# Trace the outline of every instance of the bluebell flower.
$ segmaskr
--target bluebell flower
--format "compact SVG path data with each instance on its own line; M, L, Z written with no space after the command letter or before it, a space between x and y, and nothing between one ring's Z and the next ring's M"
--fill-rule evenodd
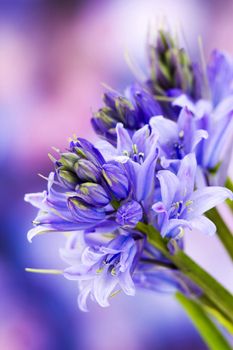
M179 164L180 160L184 158L184 156L190 153L195 152L198 145L202 139L207 139L208 135L207 131L202 129L197 128L195 117L191 111L190 112L186 106L180 112L178 117L177 122L167 119L161 116L151 118L150 125L158 132L159 136L158 140L158 144L160 151L161 163L162 167L167 168L171 165Z
M159 135L157 131L150 126L152 125L146 125L131 135L125 127L119 122L116 127L117 139L117 146L115 147L106 142L100 142L97 146L103 153L107 159L114 159L124 164L131 181L133 196L137 201L145 200L152 193L155 179L155 172L158 156L158 144L157 144Z
M192 62L184 47L181 46L168 30L158 30L157 39L155 43L149 43L148 51L150 67L150 77L146 83L154 95L171 97L178 96L183 93L187 94L196 100L200 97L201 90L200 81L200 71L197 64Z
M219 51L215 50L212 54L210 62L207 66L206 78L208 86L204 89L208 89L200 100L195 101L188 95L180 95L172 104L180 107L186 106L194 114L194 121L196 129L204 129L208 134L208 138L201 141L196 151L198 166L197 186L201 187L207 185L224 185L226 180L228 170L232 151L233 123L233 96L232 92L233 76L233 61L226 55ZM209 94L209 98L205 97ZM225 157L227 153L229 156Z
M61 256L70 266L64 270L64 277L77 281L80 289L78 300L81 310L87 310L87 301L89 297L104 307L109 305L109 298L122 290L128 295L135 295L135 286L154 290L179 291L188 295L198 295L203 292L180 272L173 256L177 249L183 250L183 235L186 230L198 229L211 236L216 230L214 223L204 216L205 212L214 207L228 198L233 199L232 192L225 188L208 184L221 184L225 182L229 161L224 152L230 152L232 147L233 123L233 97L232 93L233 67L232 61L222 53L215 51L206 72L207 85L201 80L199 67L192 62L185 51L176 43L168 32L160 31L155 46L150 46L150 61L151 75L147 81L131 85L123 95L111 90L104 94L104 106L92 117L92 125L97 133L103 140L95 146L83 138L72 139L66 152L58 152L58 158L50 156L55 169L49 174L47 190L40 193L27 194L24 199L39 210L27 237L31 241L35 235L49 232L66 233L69 237L65 248L60 250ZM155 240L151 239L151 233L155 233ZM208 90L211 96L206 98Z
M121 231L114 231L111 235L107 235L99 233L95 235L90 234L86 235L82 232L74 232L67 240L65 248L60 249L60 254L63 260L70 265L63 273L67 279L77 281L79 289L78 302L80 309L84 311L88 310L87 302L89 298L97 302L100 306L105 307L109 305L109 299L118 293L122 291L126 294L131 296L135 295L136 287L164 292L174 292L178 290L187 295L201 295L200 289L189 280L166 258L157 250L148 243L146 237L136 231L131 231L130 234L123 230Z
M106 243L100 243L96 241L92 245L90 242L86 243L85 238L80 231L69 239L65 249L61 249L61 256L71 266L64 270L64 276L69 279L78 281L80 291L78 301L79 306L83 311L87 311L87 299L89 296L96 301L103 307L109 306L109 297L122 290L128 295L135 295L135 287L132 278L132 273L135 267L135 259L137 259L137 247L134 239L129 236L123 235L118 235L114 238Z
M55 173L51 172L48 179L48 190L41 193L27 194L24 199L40 210L33 223L35 227L27 234L30 241L35 235L53 231L58 232L84 230L94 230L101 227L104 230L114 229L120 225L115 222L116 211L111 203L116 200L120 201L128 197L130 190L129 180L126 171L121 163L117 162L106 162L101 153L89 142L83 139L79 139L70 141L70 147L68 152L59 154L59 159L52 158L55 168Z
M214 107L221 103L224 99L230 97L231 99L231 105L233 101L233 88L232 84L233 80L233 61L231 57L226 53L224 53L218 50L214 50L211 54L210 60L207 67L207 76L210 90L211 94L211 100Z
M152 208L155 214L154 220L154 224L157 228L163 237L179 239L178 238L182 237L185 229L197 229L209 235L215 234L216 230L215 224L202 214L229 198L233 199L232 192L223 187L211 186L196 190L194 189L196 170L196 160L194 154L190 154L185 156L181 162L177 175L168 170L162 170L158 172L157 176L160 183L160 195L156 202L153 204Z
M149 122L150 118L153 116L161 114L161 109L159 103L155 100L151 94L146 91L143 87L138 84L133 84L125 91L125 97L116 92L110 91L105 93L103 99L105 106L95 113L91 121L94 129L98 135L107 140L114 145L116 145L117 138L116 127L117 123L122 123L129 132L134 132Z
M119 200L123 199L127 197L130 191L130 182L125 169L123 165L119 162L115 161L110 161L103 165L103 167L102 174L107 186L113 195L115 199Z
M116 221L121 227L126 228L134 228L137 224L138 222L142 220L143 214L143 210L141 205L136 201L132 200L132 201L124 203L123 205L118 208L116 215Z

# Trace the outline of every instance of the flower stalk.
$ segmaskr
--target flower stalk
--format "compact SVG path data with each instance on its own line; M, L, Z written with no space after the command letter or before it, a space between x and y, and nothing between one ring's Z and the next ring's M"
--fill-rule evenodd
M182 294L177 292L176 297L177 301L178 301L187 313L190 318L200 334L208 346L212 350L228 350L232 349L215 324L208 315L203 308L197 301L189 299Z
M193 282L202 290L203 294L198 298L200 302L211 305L217 312L221 312L222 317L229 322L233 324L233 296L216 280L201 267L189 257L182 251L178 249L173 256L169 251L166 242L160 235L152 226L148 226L140 223L137 227L144 232L147 236L149 241L155 248L159 250L181 271Z
M213 208L207 212L206 215L215 225L217 229L217 233L218 237L222 243L226 251L229 255L232 260L233 260L233 236L230 230L216 208Z

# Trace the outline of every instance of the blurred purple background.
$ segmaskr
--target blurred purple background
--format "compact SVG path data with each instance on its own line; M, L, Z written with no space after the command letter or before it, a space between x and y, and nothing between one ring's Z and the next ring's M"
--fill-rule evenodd
M47 175L51 168L47 154L53 146L64 148L70 135L76 134L94 140L95 136L89 124L92 112L101 105L102 81L120 90L134 79L123 58L126 49L141 67L145 66L145 43L149 25L154 26L165 17L172 28L182 28L191 51L195 52L197 44L197 35L202 34L206 55L215 47L233 52L232 30L233 1L223 1L147 0L88 1L62 0L0 0L0 203L1 214L0 241L0 349L13 350L57 350L61 349L104 350L150 350L185 349L202 350L206 347L181 308L170 295L161 295L146 291L138 291L135 298L119 295L111 300L111 308L103 309L91 303L89 313L81 313L76 305L77 285L59 276L36 275L24 272L24 267L47 268L57 268L65 266L59 259L58 250L64 243L64 239L53 234L36 238L32 244L27 243L26 234L35 215L35 210L23 202L24 193L40 191L46 186L44 180L38 177L37 172ZM197 233L186 237L187 251L228 288L233 289L233 271L229 260L216 238L210 238Z

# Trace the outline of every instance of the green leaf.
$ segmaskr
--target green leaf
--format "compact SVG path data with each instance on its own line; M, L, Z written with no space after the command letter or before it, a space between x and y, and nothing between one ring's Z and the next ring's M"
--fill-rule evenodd
M189 299L182 294L177 292L176 298L186 311L202 337L211 350L230 350L231 346L227 342L219 330L203 309L201 305L199 305L196 301Z
M230 230L223 219L219 213L216 208L213 208L207 212L206 215L216 226L217 230L217 234L222 243L232 260L233 260L233 236Z

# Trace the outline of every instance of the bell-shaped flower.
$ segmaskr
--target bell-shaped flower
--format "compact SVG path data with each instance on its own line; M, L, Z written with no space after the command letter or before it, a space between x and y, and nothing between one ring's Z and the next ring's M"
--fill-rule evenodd
M155 169L158 157L158 147L157 143L159 135L157 131L149 125L146 125L137 131L131 136L127 129L119 122L116 127L117 137L117 148L114 147L106 141L99 142L96 146L102 152L106 159L113 159L118 162L123 164L128 174L129 179L131 180L133 197L139 202L146 199L151 193L153 189L155 178Z
M177 175L167 170L162 170L158 172L157 176L160 183L160 197L154 204L152 208L155 213L155 218L154 222L163 237L172 238L181 238L185 229L191 229L195 228L207 234L211 235L215 233L216 229L215 224L203 215L205 212L224 201L228 198L233 199L232 192L224 187L215 186L194 190L194 186L196 171L196 160L194 154L186 155L181 162Z
M123 95L111 90L105 93L103 99L105 106L95 113L92 119L92 125L97 134L108 141L115 146L117 142L117 138L116 125L121 122L127 130L131 133L136 131L146 124L148 124L151 117L157 115L161 115L161 109L159 104L150 93L144 89L144 87L138 84L133 84L127 88L124 95Z
M87 300L89 296L103 307L108 306L110 297L122 289L128 295L135 295L135 290L132 275L135 265L135 259L137 259L137 245L132 237L124 235L118 235L111 240L103 243L97 241L91 242L80 231L68 240L65 249L61 249L61 257L71 266L65 269L64 276L68 279L78 281L80 291L78 301L79 306L83 311L87 311Z
M178 117L177 122L167 119L161 116L153 117L150 122L151 127L157 131L159 135L158 143L160 150L161 164L164 168L168 168L170 165L179 164L180 160L184 158L184 156L195 151L198 145L202 139L208 139L208 132L202 129L198 129L195 122L195 117L191 111L185 106L180 112Z
M173 105L181 107L187 106L195 117L194 121L197 129L204 129L208 134L208 139L202 140L196 150L197 160L199 168L198 185L200 187L204 185L213 184L224 185L225 183L230 162L232 150L233 126L233 61L224 54L219 51L214 51L212 55L211 60L207 68L207 79L209 87L210 99L204 98L194 102L188 95L181 95L174 101Z

